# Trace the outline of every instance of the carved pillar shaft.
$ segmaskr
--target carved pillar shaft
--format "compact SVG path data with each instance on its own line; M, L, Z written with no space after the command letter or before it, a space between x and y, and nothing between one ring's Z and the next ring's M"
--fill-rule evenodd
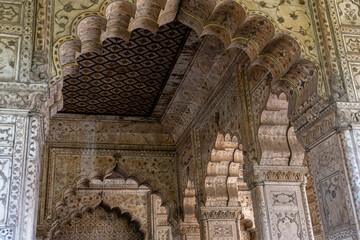
M301 166L262 166L254 165L254 172L249 175L253 180L252 191L252 195L254 206L254 213L257 231L257 239L262 240L299 239L303 240L307 239L314 240L308 207L306 202L306 193L303 186L305 182L306 168Z
M266 206L264 192L264 188L263 184L259 184L253 188L252 191L252 197L253 201L254 209L255 222L257 230L257 234L256 236L258 240L265 239L270 239L270 232L267 214L266 211Z
M331 239L338 237L335 239L360 239L359 220L360 222L360 185L359 162L360 130L342 130L337 133L334 131L319 143L310 149L310 167L320 212L320 216L322 223L325 239Z
M317 117L298 130L297 134L301 143L307 148L309 155L310 170L312 175L316 197L319 208L323 231L323 237L326 239L360 239L360 131L360 123L359 119L360 103L338 102L332 104Z
M43 119L41 115L37 114L30 114L26 112L10 110L6 111L0 110L0 181L1 185L0 190L0 237L6 237L3 239L35 239L35 233L38 198L40 167L40 157L43 138Z

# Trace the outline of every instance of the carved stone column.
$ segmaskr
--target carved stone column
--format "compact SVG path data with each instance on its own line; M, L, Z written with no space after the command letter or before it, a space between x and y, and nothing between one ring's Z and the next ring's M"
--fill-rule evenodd
M257 239L264 239L269 240L276 239L314 239L312 233L310 215L308 209L305 189L307 168L302 166L260 166L256 164L252 166L252 172L247 174L248 180L253 183L249 185L252 187L252 195L254 207L254 213L257 232Z
M35 233L39 184L41 147L44 137L44 128L48 125L44 119L49 119L48 100L48 76L47 72L48 66L47 56L48 51L44 45L47 41L46 36L46 27L47 21L45 12L47 4L42 1L24 0L0 1L0 4L0 94L0 239L30 240L35 239Z
M298 130L297 134L300 141L307 149L309 153L309 158L310 168L313 179L313 184L317 198L325 239L360 239L360 131L360 103L347 103L339 102L333 104L325 110L315 119Z
M8 239L35 239L35 233L38 198L40 167L40 159L41 149L44 137L44 116L43 111L45 106L44 102L46 98L41 89L20 89L25 86L19 84L7 85L0 83L0 238Z
M200 240L200 227L197 219L195 215L196 203L196 193L194 182L189 179L184 193L184 198L183 202L184 208L184 221L180 223L179 230L179 238L176 239L187 240Z

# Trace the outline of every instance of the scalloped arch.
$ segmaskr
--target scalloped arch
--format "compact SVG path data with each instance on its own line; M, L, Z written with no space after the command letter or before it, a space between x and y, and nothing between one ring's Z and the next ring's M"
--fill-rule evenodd
M87 206L78 210L78 211L72 213L68 218L63 220L64 221L58 221L54 223L50 231L49 235L53 237L57 237L58 234L60 234L60 228L65 225L69 224L74 218L80 217L80 218L85 214L90 211L95 211L95 209L99 208L103 208L109 212L115 212L118 216L119 218L124 217L130 224L132 223L135 225L136 231L140 231L144 236L146 234L145 233L143 229L141 229L141 225L139 221L131 215L132 214L128 212L124 212L118 207L114 207L112 208L103 201L102 201L97 204L92 206Z
M209 35L213 35L219 38L224 44L224 48L237 48L242 50L248 59L248 64L257 60L259 54L274 35L278 28L272 18L264 13L253 11L249 11L244 5L234 1L226 0L221 1L205 0L200 1L184 0L179 6L179 1L173 0L163 0L151 1L147 0L131 1L114 1L108 0L103 3L99 13L84 13L78 16L73 22L71 40L76 39L78 34L81 41L81 53L73 50L78 48L69 46L69 50L74 52L73 62L65 64L60 63L61 56L59 49L69 37L61 38L56 42L54 50L54 57L55 67L58 73L53 80L54 83L61 78L57 75L77 74L76 59L78 55L88 52L97 52L101 51L101 42L108 38L118 38L128 41L132 30L139 28L143 28L155 33L158 27L176 19L194 30L200 36ZM291 36L289 41L297 42L299 47L303 50L303 45L295 36ZM93 18L86 21L96 24L80 24L88 18ZM265 23L263 26L254 24L255 23ZM78 24L84 25L80 30ZM300 48L298 55L301 54ZM277 72L274 69L272 73ZM288 37L291 33L286 34ZM197 8L198 5L202 7Z
M57 202L55 206L57 219L51 227L52 231L59 225L88 208L93 208L98 206L101 204L108 204L109 208L110 206L101 195L89 195L82 199L78 196L77 192L87 189L87 190L91 190L91 181L98 181L103 182L107 179L124 179L125 181L131 180L136 182L138 189L149 189L150 193L158 196L162 202L162 206L166 208L168 212L168 220L171 225L176 225L178 221L174 219L173 214L175 210L173 202L168 199L168 195L166 191L155 186L150 179L145 179L139 174L133 173L129 173L117 164L115 166L108 169L91 172L87 177L82 178L77 181L76 186L64 190L62 199ZM145 233L146 229L140 229ZM128 213L131 217L133 215L129 212Z

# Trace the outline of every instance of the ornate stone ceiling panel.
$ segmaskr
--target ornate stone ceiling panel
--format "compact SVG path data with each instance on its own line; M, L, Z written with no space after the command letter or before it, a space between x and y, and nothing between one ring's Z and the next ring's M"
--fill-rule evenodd
M190 30L180 23L175 22L159 27L158 33L154 35L149 30L139 29L133 31L129 42L117 39L108 39L104 41L102 54L92 53L81 54L76 60L80 67L80 72L78 76L65 76L63 89L64 105L62 112L72 113L95 114L127 116L138 116L145 117L151 115L170 74Z

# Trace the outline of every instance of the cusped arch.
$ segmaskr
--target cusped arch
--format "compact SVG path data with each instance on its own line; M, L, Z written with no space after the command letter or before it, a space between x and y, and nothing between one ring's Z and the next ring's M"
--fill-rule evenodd
M50 237L56 239L60 238L61 237L62 229L68 225L72 226L71 225L72 221L77 218L82 218L87 214L91 212L95 212L97 208L101 208L103 209L110 214L115 213L116 214L118 218L123 218L129 222L127 223L133 226L134 226L134 233L139 232L142 239L145 237L146 233L142 228L141 230L141 223L136 219L128 212L124 212L118 207L113 207L113 208L105 203L105 202L102 201L98 204L97 204L90 206L85 207L73 213L73 214L63 221L59 221L55 223L50 231Z
M296 166L303 166L304 162L305 154L304 150L298 141L296 136L294 127L291 124L288 117L288 108L289 104L285 93L276 94L270 93L265 109L261 115L260 125L257 131L258 141L261 149L259 159L259 165Z
M130 184L135 189L148 192L152 195L158 196L161 200L161 206L166 208L168 215L168 221L171 225L175 226L178 222L172 217L175 209L174 203L168 199L168 195L166 191L157 187L151 180L145 179L140 175L135 173L129 173L117 164L115 166L110 168L105 171L94 171L87 177L81 178L77 183L75 187L69 188L64 191L62 199L55 204L55 217L54 222L51 228L51 233L59 226L75 216L80 216L85 210L95 208L102 204L111 209L118 208L123 212L136 219L140 224L140 230L145 233L148 232L149 223L147 223L147 217L139 217L141 211L144 210L145 215L148 211L146 208L142 209L140 204L146 204L145 200L141 202L137 202L137 207L130 209L127 206L115 204L119 201L119 196L116 197L106 194L106 190L107 182L115 181L114 186L116 189L117 184ZM134 201L130 198L126 198L125 200Z
M254 82L258 83L262 81L267 77L272 81L276 81L277 80L286 74L291 67L297 60L301 54L300 46L295 39L287 35L277 35L272 39L260 53L258 58L253 62L249 69L249 74Z
M207 165L205 181L205 206L239 206L238 197L238 192L237 183L243 162L243 156L238 137L235 136L228 133L225 135L219 132L213 150L212 149L210 160Z
M74 23L73 29L76 29L75 39L67 37L59 40L55 45L55 55L60 54L57 58L61 67L63 76L70 75L76 75L78 72L76 60L79 55L89 53L101 53L102 43L108 39L117 39L123 41L129 41L131 32L136 29L147 29L155 34L158 27L176 20L191 28L200 36L214 35L224 43L224 49L240 49L246 58L246 64L254 62L254 65L267 64L266 69L275 77L281 73L285 73L298 56L298 45L295 39L289 36L277 37L271 40L275 33L274 23L264 16L254 14L247 16L245 7L234 1L226 0L216 2L212 0L195 1L187 0L180 2L169 0L160 0L156 1L142 0L135 3L128 1L114 1L105 6L103 16L99 14L92 15L88 13L78 17ZM284 56L277 56L283 54L276 50L289 45L293 45L292 49L287 49L289 53ZM273 57L272 61L263 56L269 55ZM273 62L277 66L270 66Z

